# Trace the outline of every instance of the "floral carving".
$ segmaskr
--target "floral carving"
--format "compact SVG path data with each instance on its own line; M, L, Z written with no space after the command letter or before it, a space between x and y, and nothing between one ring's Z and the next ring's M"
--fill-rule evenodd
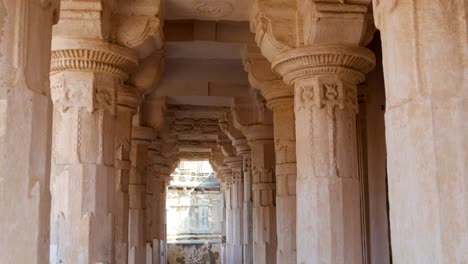
M315 107L322 108L326 106L338 107L343 110L345 99L344 90L342 82L336 77L331 76L329 77L318 77L314 79L310 80L303 80L296 85L296 108L299 110L305 107Z

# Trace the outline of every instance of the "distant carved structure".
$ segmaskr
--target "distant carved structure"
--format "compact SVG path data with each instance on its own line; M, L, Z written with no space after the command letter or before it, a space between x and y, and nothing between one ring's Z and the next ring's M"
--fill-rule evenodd
M312 264L468 263L467 120L467 1L455 0L159 0L0 0L0 263L142 264L167 263L166 197L171 175L180 160L208 160L214 169L224 205L219 226L213 229L226 239L211 257L196 256L201 248L187 248L196 261L210 261L217 253L220 262L230 264ZM212 185L194 189L193 204L203 202ZM188 194L183 190L177 190L180 196ZM208 195L214 204L219 199Z

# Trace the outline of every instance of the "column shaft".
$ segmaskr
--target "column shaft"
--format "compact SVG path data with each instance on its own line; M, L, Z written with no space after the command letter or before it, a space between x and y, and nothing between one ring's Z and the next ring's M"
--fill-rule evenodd
M128 260L129 264L140 264L146 262L146 241L145 218L147 174L147 153L148 148L146 144L132 143L131 157L132 167L130 176L129 189L129 251Z
M115 171L116 175L115 184L114 209L114 230L113 263L120 264L124 264L128 263L128 232L129 210L129 196L128 192L131 166L130 155L131 146L132 116L136 111L139 101L135 88L127 86L128 87L121 86L118 92L118 103L117 110L115 144Z
M225 230L226 240L225 253L226 259L226 263L229 264L235 263L234 257L234 247L233 230L234 226L232 204L233 204L232 197L232 189L233 181L232 172L227 166L223 166L220 170L225 180L225 188L224 192L225 196L225 224L226 228Z
M113 223L114 173L114 134L116 98L116 91L121 81L109 73L100 73L81 71L64 71L55 73L51 76L52 84L52 97L54 104L52 183L53 208L52 217L53 228L52 235L56 252L57 260L66 263L88 263L101 262L110 263L112 259Z
M302 220L297 227L298 263L362 263L361 226L359 181L357 173L356 110L353 103L356 99L356 86L343 84L338 78L332 76L306 80L295 88L296 115L297 161L298 176L297 181L297 218ZM309 98L321 98L311 102ZM352 99L344 101L348 97Z
M0 149L0 254L2 263L27 263L42 264L49 263L49 240L51 199L49 190L52 123L52 105L50 101L49 79L50 49L52 26L55 19L52 12L57 11L59 1L53 1L47 6L42 7L40 1L0 1Z
M160 144L155 148L150 148L150 153L149 166L150 170L149 173L153 179L152 190L151 211L150 215L152 220L151 233L150 231L153 254L153 264L162 264L166 262L166 220L166 183L169 183L170 179L170 169L167 165L167 160L160 155Z
M295 128L294 101L293 97L287 97L270 101L268 106L272 108L274 121L274 132L276 160L276 196L277 218L277 233L278 239L277 260L279 264L289 264L296 263L296 149Z
M244 186L243 181L243 159L240 155L235 157L229 157L225 158L225 162L231 170L232 174L232 184L230 188L231 213L232 215L232 231L233 263L243 263L243 216L242 218L243 211L243 197L244 199L243 190Z
M252 210L252 191L251 168L251 154L247 153L243 155L243 173L244 177L243 186L243 232L243 264L253 264L253 241Z
M276 252L277 248L276 227L275 188L275 159L274 144L273 140L255 140L250 142L252 159L252 184L253 206L252 210L253 220L253 262L257 264L272 264L276 263Z
M394 3L374 1L376 26L382 31L383 64L386 92L386 113L385 118L388 170L388 179L392 254L394 263L468 263L467 247L468 243L468 194L467 190L468 130L467 48L466 1L434 1L413 0Z

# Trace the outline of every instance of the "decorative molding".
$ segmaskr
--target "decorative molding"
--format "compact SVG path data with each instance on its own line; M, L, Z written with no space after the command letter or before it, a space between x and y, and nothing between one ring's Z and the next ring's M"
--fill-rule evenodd
M202 0L195 3L195 12L204 17L219 18L221 18L228 15L232 13L234 8L232 4L227 1L219 0Z
M116 93L112 85L94 85L94 80L85 80L73 79L68 82L66 76L60 75L55 75L51 77L51 88L50 86L51 97L54 107L62 112L66 112L70 108L86 108L88 112L93 112L97 109L103 109L115 115L116 101Z
M113 52L102 48L98 49L85 48L81 49L54 50L51 54L51 75L65 71L87 71L109 73L114 75L123 81L128 78L128 73L137 67L138 61L134 54L130 53L125 54Z
M369 50L365 48L343 46L321 45L319 46L310 46L292 49L280 55L272 64L273 69L277 72L282 75L284 80L287 84L291 85L297 80L309 77L323 75L335 75L344 80L353 84L357 84L365 80L365 75L375 67L375 55Z
M138 90L134 87L126 85L121 85L118 87L117 102L117 108L123 111L129 111L132 113L136 113L140 104L142 100L142 97Z

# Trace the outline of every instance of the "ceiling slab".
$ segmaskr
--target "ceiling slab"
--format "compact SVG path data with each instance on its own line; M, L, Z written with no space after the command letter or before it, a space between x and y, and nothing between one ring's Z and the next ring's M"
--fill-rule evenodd
M250 12L253 1L249 0L164 0L163 2L165 13L165 19L168 20L194 19L201 20L220 20L243 21L249 21Z

